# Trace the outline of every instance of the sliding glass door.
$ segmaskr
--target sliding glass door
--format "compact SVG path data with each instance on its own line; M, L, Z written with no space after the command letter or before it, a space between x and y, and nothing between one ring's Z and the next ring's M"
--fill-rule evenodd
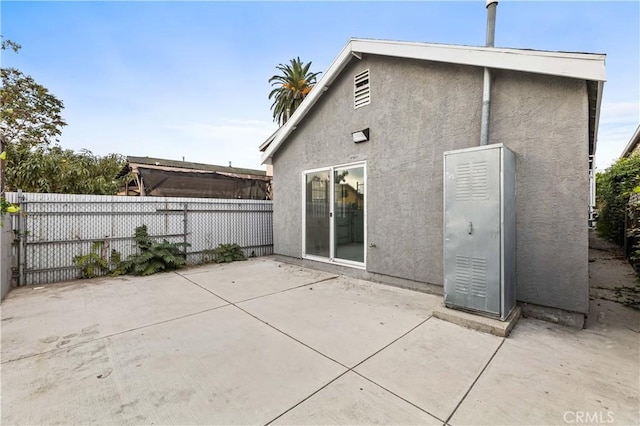
M365 193L364 188L364 166L335 168L333 173L334 195L334 258L356 262L364 263L364 199Z
M305 190L306 194L305 199L306 207L305 248L306 254L311 255L330 258L330 170L310 173L305 175Z
M365 258L365 165L361 163L304 172L304 203L303 257L317 257L325 261L364 266Z

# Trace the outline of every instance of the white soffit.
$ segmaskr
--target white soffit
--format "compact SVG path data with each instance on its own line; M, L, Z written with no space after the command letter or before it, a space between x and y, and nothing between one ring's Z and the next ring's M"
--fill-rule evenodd
M272 142L262 155L262 164L270 164L274 153L295 128L350 60L357 60L361 54L368 54L449 63L550 75L602 82L606 81L604 54L572 53L516 49L480 47L365 39L351 39L323 75L314 88L286 123L277 132ZM598 97L600 102L602 84L599 84Z

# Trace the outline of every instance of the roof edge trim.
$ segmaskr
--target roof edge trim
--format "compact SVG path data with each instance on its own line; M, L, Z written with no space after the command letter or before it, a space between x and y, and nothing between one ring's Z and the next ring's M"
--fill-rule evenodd
M623 158L628 156L632 153L634 149L640 142L640 124L636 129L633 135L621 154L620 158Z
M354 57L352 53L366 54L459 64L488 68L527 72L602 82L606 81L605 64L606 55L602 54L554 52L533 50L466 46L351 38L309 94L290 118L274 135L273 139L263 153L261 160L263 164L272 164L272 157L289 135L295 130L296 126L307 114L343 69ZM603 85L599 84L600 93Z

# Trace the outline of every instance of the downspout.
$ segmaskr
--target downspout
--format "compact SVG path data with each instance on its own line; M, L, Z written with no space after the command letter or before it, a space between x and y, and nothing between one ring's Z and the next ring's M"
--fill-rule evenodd
M489 141L489 123L490 115L491 83L492 79L491 70L488 68L484 68L484 79L482 105L481 130L481 135L480 146L487 145ZM494 47L496 12L498 1L496 0L486 0L487 16L486 41L486 47Z

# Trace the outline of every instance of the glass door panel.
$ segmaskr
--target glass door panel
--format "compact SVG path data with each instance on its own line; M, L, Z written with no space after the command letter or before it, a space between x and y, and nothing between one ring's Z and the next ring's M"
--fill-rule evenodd
M335 168L333 177L334 191L334 258L339 259L360 262L364 262L364 212L365 190L364 166Z
M324 171L305 173L305 180L305 250L306 254L330 258L330 170Z

